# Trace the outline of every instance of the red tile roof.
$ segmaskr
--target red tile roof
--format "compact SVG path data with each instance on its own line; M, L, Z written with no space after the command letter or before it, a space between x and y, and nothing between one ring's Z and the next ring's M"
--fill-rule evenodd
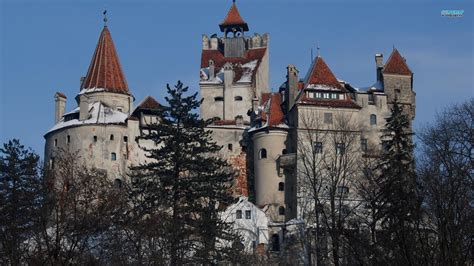
M280 93L266 93L262 94L262 102L265 107L265 110L269 110L262 113L262 119L268 122L268 126L270 127L279 125L284 123L284 114L281 108L282 101ZM267 105L269 104L270 106Z
M312 66L312 69L310 69L310 74L307 81L307 84L313 84L326 85L338 88L343 89L343 88L333 73L330 69L325 62L322 57L318 56Z
M248 31L248 27L247 23L243 20L239 12L235 3L234 1L225 19L224 20L219 26L222 32L228 26L242 26L242 27L244 31Z
M56 95L60 97L65 98L67 99L67 97L64 93L60 92L56 92L55 96Z
M121 93L126 94L130 94L126 80L120 64L118 56L110 33L106 25L102 31L87 74L81 86L81 89L101 88L109 92Z
M151 96L146 96L144 100L137 106L137 108L146 109L161 109L162 107L160 103L159 105L159 102Z
M246 50L243 58L235 57L225 57L221 51L217 50L202 50L201 59L201 68L205 68L209 67L209 60L213 59L215 68L215 73L218 73L225 63L229 62L234 64L234 82L240 79L242 75L242 69L235 65L240 64L242 65L258 59L257 64L252 74L252 81L256 73L263 57L264 57L267 48L258 48Z
M412 75L412 73L405 61L405 60L398 51L395 47L391 54L384 67L383 72L385 74L389 74L408 75Z

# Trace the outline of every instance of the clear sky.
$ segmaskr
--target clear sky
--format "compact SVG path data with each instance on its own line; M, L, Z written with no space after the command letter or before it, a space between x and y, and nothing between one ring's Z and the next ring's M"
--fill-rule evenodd
M138 102L149 94L163 102L166 84L181 80L194 91L198 91L201 43L201 34L220 34L218 25L225 17L232 1L226 0L104 1L94 0L0 0L0 142L16 137L42 155L44 147L43 135L54 123L54 93L59 90L68 96L67 111L75 107L74 97L78 93L80 77L85 76L102 27L102 10L107 7L110 29L130 88ZM418 0L404 1L372 0L357 1L249 0L236 0L240 13L249 25L251 32L270 33L270 84L276 91L285 78L286 65L295 64L303 77L310 63L310 50L318 45L325 60L337 77L360 87L373 84L375 79L374 53L383 53L386 61L394 45L406 59L409 66L414 73L414 89L417 94L416 128L433 120L436 112L451 104L474 96L474 36L473 1L462 0L422 1ZM441 17L441 10L464 10L463 18Z

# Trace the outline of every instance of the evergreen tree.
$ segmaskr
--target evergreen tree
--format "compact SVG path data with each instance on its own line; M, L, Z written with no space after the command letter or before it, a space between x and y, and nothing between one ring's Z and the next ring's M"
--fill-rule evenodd
M410 130L410 123L408 115L404 112L403 107L395 100L391 112L391 116L387 118L386 129L382 138L383 142L383 152L379 169L381 174L379 179L381 191L380 201L384 202L382 211L383 215L382 222L383 229L387 237L378 243L386 246L386 253L390 258L390 260L394 260L405 265L414 265L414 260L415 242L414 223L418 218L419 203L416 192L416 181L413 153L412 133Z
M236 238L230 234L230 226L220 221L218 211L232 202L230 184L233 174L225 160L216 156L221 148L211 138L211 132L205 128L212 121L200 119L195 111L200 105L202 101L197 100L197 93L190 96L184 96L189 89L179 82L172 88L167 84L167 89L169 96L165 98L168 105L162 109L160 121L150 127L150 133L139 138L143 141L154 141L156 147L151 149L146 149L150 162L140 166L132 168L132 181L135 195L140 195L142 200L136 206L144 214L144 218L157 217L153 231L161 232L160 237L164 239L165 243L164 257L169 258L168 264L175 265L194 262L194 263L211 264L227 259L230 251L229 245L222 245Z
M26 149L17 139L13 139L4 144L0 151L0 264L5 265L17 265L25 263L28 258L29 248L33 239L36 222L39 212L41 200L40 191L40 187L41 181L38 169L39 156L29 149Z

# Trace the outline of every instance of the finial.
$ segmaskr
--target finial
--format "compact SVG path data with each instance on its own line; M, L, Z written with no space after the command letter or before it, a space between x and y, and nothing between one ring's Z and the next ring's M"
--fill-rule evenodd
M236 0L232 0L232 1L235 5Z
M320 48L321 47L317 46L317 57L320 57Z
M103 17L104 25L105 26L107 26L107 21L108 21L107 17L106 13L107 15L107 10L104 10L103 12L104 18Z

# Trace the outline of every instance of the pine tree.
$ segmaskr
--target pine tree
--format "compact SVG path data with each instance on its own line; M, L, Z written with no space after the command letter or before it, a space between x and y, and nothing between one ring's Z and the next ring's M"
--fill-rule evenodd
M34 234L35 226L39 212L41 200L40 187L41 181L38 169L39 156L29 149L26 149L17 139L13 139L4 144L0 151L0 264L7 265L19 265L26 262L29 251L29 246Z
M168 105L162 109L159 122L151 126L150 133L139 138L144 140L153 141L156 148L146 149L150 162L140 166L132 168L132 183L134 187L135 195L140 195L142 199L140 204L136 206L148 217L159 217L153 230L162 232L160 237L166 242L165 253L169 259L168 263L172 265L192 263L212 264L226 259L229 251L223 243L236 237L229 233L229 224L222 223L219 218L219 210L232 202L230 184L233 174L225 160L216 156L221 148L211 138L211 132L205 128L212 121L200 119L195 111L200 105L202 101L197 100L197 93L190 96L184 96L189 89L179 82L172 88L167 84L167 89L169 96L165 98Z
M384 202L382 213L383 213L382 225L387 238L378 242L388 245L386 248L391 258L405 265L414 265L414 254L415 246L413 224L418 218L419 203L416 192L416 181L413 153L414 146L412 142L412 133L410 130L410 123L408 115L404 112L403 107L395 100L391 112L391 116L387 118L386 129L383 135L383 153L379 169L381 174L379 179L381 190L381 201Z

